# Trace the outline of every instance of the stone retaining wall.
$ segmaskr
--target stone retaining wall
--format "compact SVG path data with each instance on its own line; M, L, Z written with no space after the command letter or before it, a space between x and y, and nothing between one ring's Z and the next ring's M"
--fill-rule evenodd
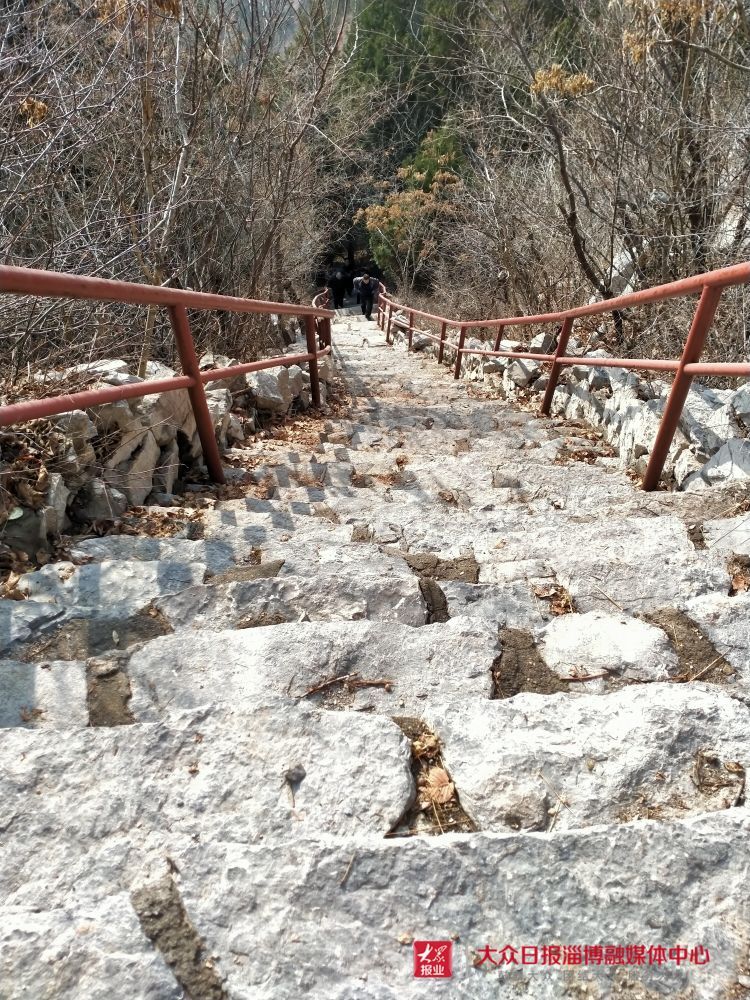
M629 370L582 365L563 368L552 403L551 414L584 421L602 429L606 441L618 450L619 466L644 474L671 384L658 378L648 380ZM748 380L737 389L710 389L693 382L662 476L680 490L700 491L722 481L750 481L750 384ZM468 355L462 359L462 378L487 383L504 398L523 400L542 394L547 386L546 367L533 361ZM515 340L501 341L500 350L547 353L555 350L556 340L550 333L539 334L526 346ZM567 354L590 358L613 357L593 341L587 348L570 338ZM412 337L412 348L436 357L439 345L416 330ZM405 345L407 341L407 318L395 313L391 329L396 343ZM487 350L494 345L467 337L465 348ZM445 342L444 365L452 367L455 362L455 352Z
M46 502L29 507L21 500L0 527L0 539L6 545L33 555L46 545L48 538L68 528L72 522L116 519L130 506L149 504L170 506L178 503L173 494L177 481L189 471L200 474L202 470L201 448L187 390L176 390L70 412L50 419L56 441L56 456L48 465ZM206 396L220 450L242 443L273 416L302 411L311 405L308 370L295 366L238 375L232 379L206 383ZM94 376L89 388L128 384L145 380L131 373L125 361L107 360L56 373L63 386L71 377ZM207 354L199 362L203 371L239 363L229 357ZM325 404L327 383L333 377L334 367L329 357L320 360L321 400ZM148 365L148 379L168 378L177 374L163 364L153 362ZM286 354L306 353L306 343L297 341L286 348ZM0 476L13 476L0 450Z

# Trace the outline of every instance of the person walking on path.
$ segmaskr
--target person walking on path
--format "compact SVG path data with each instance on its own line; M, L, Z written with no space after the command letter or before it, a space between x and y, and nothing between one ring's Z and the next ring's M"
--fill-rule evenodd
M329 279L328 286L332 294L334 309L343 308L344 302L344 298L346 287L346 279L342 269L337 269Z
M374 300L378 293L379 287L378 282L367 273L363 273L362 276L354 280L355 289L359 297L362 314L369 320L372 318L372 312Z

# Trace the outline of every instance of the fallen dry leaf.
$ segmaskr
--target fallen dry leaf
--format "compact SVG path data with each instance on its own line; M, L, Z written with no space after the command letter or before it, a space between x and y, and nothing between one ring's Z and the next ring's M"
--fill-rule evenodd
M453 798L455 790L455 786L444 769L440 767L433 767L427 773L425 777L425 784L423 790L428 800L433 803L438 804L445 804Z

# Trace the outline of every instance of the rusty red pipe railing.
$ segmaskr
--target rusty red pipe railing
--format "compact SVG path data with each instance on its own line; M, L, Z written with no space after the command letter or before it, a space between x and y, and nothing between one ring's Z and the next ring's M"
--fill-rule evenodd
M79 299L130 304L163 306L168 309L183 372L181 376L84 391L36 400L28 400L0 407L0 427L115 401L183 389L188 391L207 469L214 482L225 483L224 473L205 394L204 383L229 379L239 374L304 363L308 364L313 405L321 406L317 360L330 352L330 310L314 306L308 307L97 278L0 265L0 292L41 297ZM284 356L200 372L186 309L226 311L240 313L294 315L304 320L308 353ZM323 336L319 337L317 323L323 323Z
M467 355L532 360L552 365L541 408L542 413L549 414L554 393L563 367L575 365L609 368L674 372L675 376L651 454L643 485L647 491L657 487L693 379L696 375L750 377L750 363L700 363L699 359L724 288L750 282L750 263L742 263L667 284L560 312L485 320L459 321L409 307L410 345L414 316L441 323L440 337L428 336L439 343L438 360L442 363L445 346L455 352L454 377L459 379L462 358ZM565 355L575 319L690 295L701 294L680 360L646 359L581 358ZM561 324L555 354L518 351L499 351L503 330L512 326L542 325L548 323ZM493 351L464 347L467 331L479 328L498 329ZM388 334L391 328L394 308L405 310L383 290L380 307L383 316L388 308ZM446 343L447 327L459 328L458 343Z

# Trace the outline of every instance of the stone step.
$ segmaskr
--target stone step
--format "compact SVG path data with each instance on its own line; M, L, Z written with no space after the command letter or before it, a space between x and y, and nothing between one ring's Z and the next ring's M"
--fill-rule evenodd
M364 714L345 715L284 698L259 700L251 709L214 705L197 712L172 713L169 724L70 729L64 735L46 730L12 729L1 733L5 764L0 779L0 794L4 807L4 849L0 865L0 895L9 906L60 907L86 883L96 882L103 897L132 873L136 856L163 851L171 836L207 843L213 839L247 845L268 840L285 841L324 833L346 838L370 834L385 836L398 821L414 795L409 742L396 724L386 718ZM99 844L98 870L89 870Z
M499 651L496 627L481 621L455 618L448 622L415 628L398 623L361 621L298 623L220 632L182 631L148 642L130 656L125 667L132 691L131 710L137 721L159 721L177 711L227 703L238 708L256 703L259 697L278 695L312 699L328 707L393 715L421 716L428 700L489 698L492 685L491 667Z
M636 684L605 695L527 694L488 703L462 701L444 706L427 706L424 719L443 744L443 760L460 795L462 805L481 830L495 832L504 830L549 831L642 819L663 821L730 808L744 803L745 774L750 766L750 709L716 687L700 684Z
M750 811L740 808L672 823L636 822L547 836L488 834L390 840L317 837L290 842L228 843L216 836L222 825L207 813L200 844L169 830L155 836L148 862L128 844L96 840L87 860L73 871L63 869L64 853L38 853L29 867L43 911L30 901L4 909L2 927L4 981L13 983L14 995L55 996L56 1000L106 999L115 980L122 995L177 1000L184 994L169 987L158 952L139 931L134 911L168 914L163 931L152 936L171 950L185 979L207 966L185 960L184 953L209 955L208 969L225 996L271 1000L418 1000L426 995L425 984L414 977L414 940L450 942L452 950L451 996L485 1000L519 995L544 1000L569 996L697 997L720 1000L741 990L750 907L746 891L746 846L750 830ZM564 969L542 964L542 946L587 947L588 964ZM38 961L55 943L55 963Z
M395 622L414 627L425 625L427 609L417 579L404 564L402 570L396 560L389 559L386 571L377 572L366 557L359 562L339 563L338 559L323 564L306 562L307 576L283 575L283 568L267 578L241 579L264 566L237 567L210 580L207 585L193 587L155 602L157 609L173 629L240 629L300 621L327 622L345 620ZM295 560L304 561L304 553L295 552ZM271 560L270 566L274 568L279 564Z
M22 575L17 586L18 591L37 602L46 602L68 609L106 609L115 616L128 617L160 596L177 593L189 587L202 583L206 573L206 565L199 563L174 562L162 559L149 561L135 561L131 559L120 559L80 565L65 561L48 564L39 570Z

